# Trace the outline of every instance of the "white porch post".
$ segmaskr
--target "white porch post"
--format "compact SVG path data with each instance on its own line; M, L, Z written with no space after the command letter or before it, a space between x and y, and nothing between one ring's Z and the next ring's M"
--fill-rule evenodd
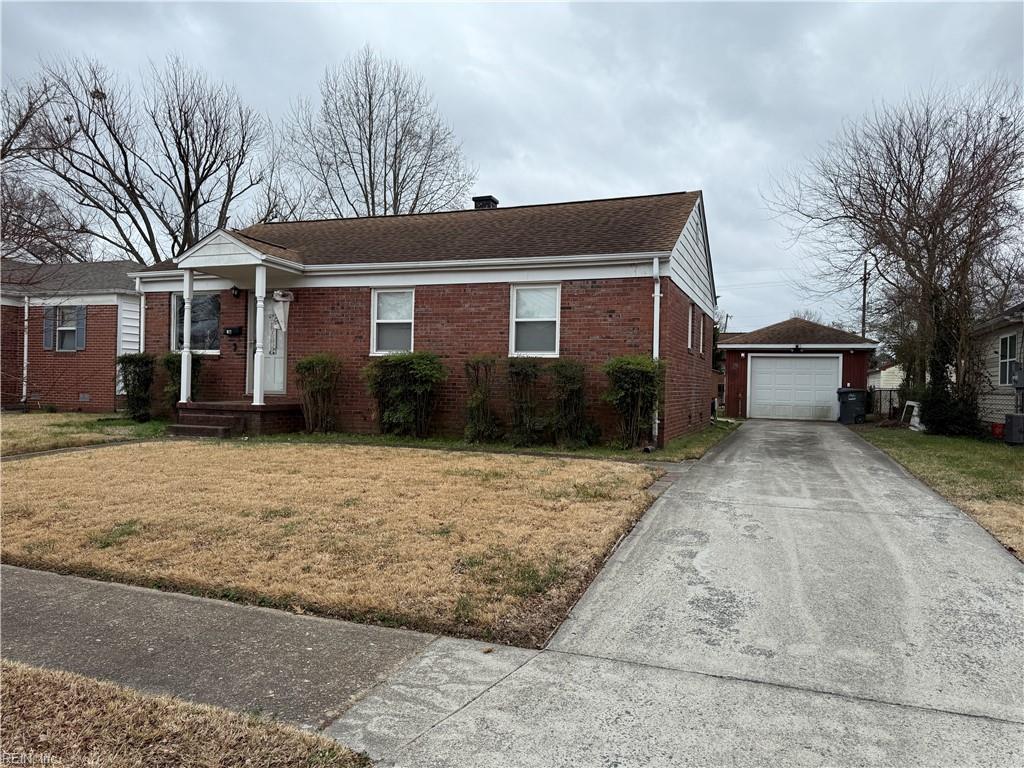
M253 362L253 405L264 405L264 378L263 374L264 360L264 303L266 292L266 267L259 264L256 268L255 283L255 348Z
M193 274L191 269L183 269L183 337L181 351L181 367L180 398L179 402L186 403L191 400L191 373L192 363L191 340L191 318L193 291Z

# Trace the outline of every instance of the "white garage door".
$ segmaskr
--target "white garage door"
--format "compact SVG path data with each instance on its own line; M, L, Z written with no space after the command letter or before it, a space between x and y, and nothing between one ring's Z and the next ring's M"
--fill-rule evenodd
M766 418L816 420L835 420L838 415L837 389L840 385L840 360L836 357L815 357L804 355L777 355L753 356L749 356L750 378L748 416L752 418Z

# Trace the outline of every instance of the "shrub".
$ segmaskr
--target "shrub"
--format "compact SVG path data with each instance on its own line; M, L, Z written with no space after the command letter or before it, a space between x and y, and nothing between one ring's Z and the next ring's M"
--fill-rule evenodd
M302 399L301 403L306 432L329 432L335 427L334 398L341 372L341 362L335 355L324 353L306 356L297 362L295 368Z
M956 398L942 382L935 385L929 385L921 401L921 421L929 433L954 436L979 436L982 431L978 403L976 398Z
M525 446L534 445L541 441L546 427L545 421L537 415L538 406L537 384L542 370L537 360L526 358L514 358L509 359L508 373L509 393L511 404L511 425L509 440L516 446Z
M493 356L479 355L466 360L465 369L468 383L467 422L465 429L465 439L469 442L484 442L496 440L501 432L498 420L490 405L490 390L496 366L496 360Z
M620 421L620 431L623 447L637 447L650 436L655 411L661 397L664 374L663 362L646 356L622 356L609 360L603 368L609 380L609 388L603 398L617 410Z
M117 356L117 363L126 397L126 405L129 417L137 422L147 422L151 417L151 391L154 375L154 357L145 353L129 353Z
M552 418L552 429L557 443L569 447L584 447L597 441L599 434L596 425L586 419L585 404L585 366L576 360L559 360L550 366L549 370L553 378L554 400L554 412Z
M447 377L447 372L437 355L426 352L411 352L385 356L376 359L364 368L363 374L370 392L376 399L380 429L383 434L427 436L439 386Z
M180 398L181 362L181 354L177 352L171 352L166 354L161 358L161 362L168 375L168 381L164 388L165 399L168 406L172 410L176 408ZM199 375L202 364L202 358L194 354L191 357L191 391L193 399L197 396Z

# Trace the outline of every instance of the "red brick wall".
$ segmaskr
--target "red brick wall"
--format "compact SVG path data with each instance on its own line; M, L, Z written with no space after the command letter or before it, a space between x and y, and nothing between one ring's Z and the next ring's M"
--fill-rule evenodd
M414 349L438 353L449 372L435 415L435 429L452 435L463 431L467 390L464 366L466 359L477 354L492 354L500 360L492 399L496 410L507 425L508 407L505 384L508 349L510 284L416 286ZM615 412L600 399L607 385L601 366L609 358L624 354L650 354L652 346L652 281L647 278L561 282L560 344L562 357L578 359L587 364L586 387L591 415L609 439L617 427ZM299 396L293 368L300 358L316 352L333 352L344 361L338 400L339 425L343 431L372 432L377 429L372 398L368 394L360 373L369 361L371 288L296 288L290 309L287 335L288 353L288 398ZM711 319L706 320L705 356L663 348L662 356L668 359L672 404L662 432L670 437L708 423L704 404L710 370ZM204 359L198 397L205 400L245 399L245 335L235 342L222 335L220 357ZM169 346L170 303L168 294L147 295L146 350L157 355ZM247 325L247 293L236 299L221 292L222 326ZM680 303L688 299L673 286Z
M711 399L708 395L711 385L713 318L703 313L699 306L694 305L694 324L692 348L688 346L689 338L688 326L691 302L688 296L669 280L662 280L662 301L661 354L666 366L665 400L662 418L662 437L665 441L702 428L710 423ZM700 345L700 319L704 316L704 344L702 353Z
M23 307L3 305L0 309L0 408L14 408L20 406L23 362Z
M89 412L111 412L117 408L116 387L117 326L118 310L116 305L89 305L86 311L86 345L84 351L62 352L43 349L43 323L44 307L31 306L29 320L29 400L32 407L54 406L61 410L77 410ZM84 394L89 398L84 401L80 398ZM20 360L17 369L20 375Z
M746 354L736 350L726 350L726 412L729 417L746 417L747 359ZM815 353L843 353L842 385L858 388L867 388L867 374L871 355L870 351L853 351L841 349L814 350ZM793 354L787 350L752 350L760 354Z

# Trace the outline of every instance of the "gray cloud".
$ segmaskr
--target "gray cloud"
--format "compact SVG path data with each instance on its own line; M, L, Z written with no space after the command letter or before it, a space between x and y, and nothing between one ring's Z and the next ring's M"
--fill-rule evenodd
M732 329L751 329L786 317L791 310L814 305L787 283L805 271L800 249L787 246L785 231L766 212L759 191L833 135L844 119L856 118L881 100L894 100L928 87L969 86L993 75L1022 81L1024 8L1021 4L751 4L379 5L219 3L29 4L4 2L2 39L4 78L29 76L39 58L68 53L89 55L129 73L175 51L237 86L247 101L278 118L298 95L312 95L324 65L339 61L366 42L423 74L479 170L478 190L515 204L701 188L705 191L721 308L732 315ZM827 317L843 315L835 302L815 305Z

